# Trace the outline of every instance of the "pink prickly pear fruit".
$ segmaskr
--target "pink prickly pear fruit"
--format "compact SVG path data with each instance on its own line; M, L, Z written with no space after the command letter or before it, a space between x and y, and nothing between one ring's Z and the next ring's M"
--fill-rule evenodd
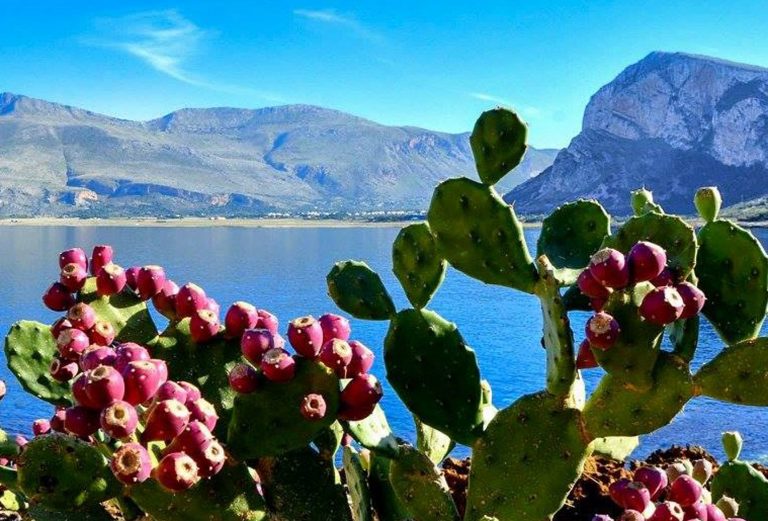
M243 332L240 344L242 354L248 361L255 365L260 365L263 356L266 352L279 346L275 345L275 337L268 329L248 329Z
M38 436L42 435L47 434L51 431L51 425L49 420L43 419L36 419L32 425L32 429L34 436Z
M95 325L97 319L96 314L92 307L84 303L77 303L68 310L67 317L74 327L83 331L87 331Z
M114 327L110 322L104 321L97 321L95 325L88 331L89 338L91 343L100 346L107 346L111 345L115 338L116 334Z
M81 373L73 382L71 388L72 394L76 404L91 409L99 409L98 404L92 401L87 392L86 387L88 379L88 375L85 373Z
M363 374L353 377L340 394L341 409L340 414L344 419L361 419L370 414L375 406L383 396L383 392L381 384L375 376L368 374ZM362 418L358 416L365 414Z
M133 266L125 269L126 280L126 284L128 288L135 292L137 291L138 285L138 274L142 268L139 266Z
M240 337L246 331L255 327L259 319L257 309L252 305L243 301L237 301L231 305L226 314L225 319L225 327L226 333L229 338L233 338Z
M161 385L167 381L168 377L168 370L167 365L165 361L161 359L150 359L149 362L153 363L157 370Z
M299 355L312 359L317 357L323 345L323 332L320 324L313 316L306 316L295 319L289 323L288 330L288 339L290 343Z
M193 283L188 283L180 287L176 295L175 304L176 314L178 318L185 318L194 316L199 311L205 309L207 302L207 297L205 291L199 286Z
M190 488L196 484L200 478L198 466L190 456L184 453L170 453L163 457L153 471L153 476L159 483L164 488L172 492L179 492Z
M112 263L114 256L113 248L109 245L98 245L93 248L91 260L90 264L91 274L95 276L106 266Z
M643 483L633 481L626 485L621 491L618 497L621 502L620 504L623 508L637 511L643 513L647 512L652 505L651 496L650 492Z
M86 379L85 386L85 390L90 402L98 408L103 408L119 400L123 399L125 392L125 385L123 377L114 367L103 365L85 373Z
M702 485L692 477L688 475L681 475L672 483L669 491L668 498L673 501L684 507L692 505L698 502L702 495Z
M243 394L249 394L255 391L259 388L259 376L257 371L249 365L245 364L236 364L228 375L228 379L230 387L237 392Z
M79 265L74 263L70 263L63 267L60 274L60 283L66 287L71 292L77 292L81 290L84 285L88 275L86 270Z
M76 302L70 290L65 286L59 282L54 282L46 291L43 295L42 299L45 306L52 311L60 312L68 310Z
M633 477L634 481L642 483L649 491L651 495L651 500L655 501L668 484L668 476L664 470L654 466L645 466L636 470Z
M273 335L277 335L279 328L279 323L277 318L271 313L265 310L259 309L257 311L258 319L257 323L253 328L260 329L266 329L270 331Z
M706 516L706 521L727 521L727 519L723 512L714 504L705 504Z
M331 369L335 371L338 376L344 377L346 373L346 368L351 361L353 353L351 347L345 340L332 338L323 345L319 354L319 358L321 362Z
M595 253L592 257L588 268L592 276L597 282L606 287L617 289L627 286L629 279L629 272L625 257L621 252L611 248L604 248Z
M136 430L138 423L138 415L136 410L130 403L123 401L116 401L102 410L100 417L100 424L102 429L111 437L117 439L122 439L131 436Z
M218 420L218 416L214 406L209 402L202 398L200 398L187 404L187 407L190 413L190 419L201 422L210 430L214 430L215 427Z
M351 378L366 373L372 368L375 357L374 353L366 346L361 342L355 340L348 342L352 352L352 357L346 368L345 378Z
M667 262L667 258L666 251L660 246L654 243L646 241L638 241L630 250L627 259L632 280L635 282L641 282L653 280L660 275L666 266Z
M179 318L176 312L176 299L180 288L171 280L166 280L158 293L152 297L152 302L156 310L162 315L170 320L174 320Z
M117 264L110 263L104 266L97 272L96 277L97 294L100 296L109 296L120 293L125 287L127 283L127 278L125 270Z
M21 435L17 435L14 440L16 444L19 449L23 449L28 443L28 439L25 437Z
M681 319L685 319L693 317L700 313L706 301L706 298L703 292L697 287L689 282L686 281L674 286L682 299L684 306L683 310L680 316Z
M198 466L198 471L201 477L205 478L210 477L216 474L222 469L226 459L226 454L220 443L216 439L212 439L205 442L199 451L188 453L195 461Z
M49 368L49 373L55 380L63 383L69 381L79 373L79 368L76 362L56 357L52 361Z
M66 329L61 332L56 340L57 348L60 355L65 358L71 360L78 360L81 355L90 344L90 340L87 334L83 330L74 329Z
M624 511L618 521L645 521L646 517L642 513L632 509Z
M141 437L142 443L153 441L170 441L181 433L190 421L190 411L181 403L178 400L172 399L158 402L151 407L147 416L145 429Z
M80 248L73 248L59 253L59 267L64 268L67 264L74 263L80 266L86 271L88 267L88 261L85 252Z
M622 478L615 481L609 485L609 494L611 498L618 506L622 506L623 496L624 491L632 481L626 478Z
M183 452L189 454L200 451L207 441L214 439L213 435L208 428L202 422L191 420L179 435L176 436L166 449L166 453Z
M218 333L220 328L220 323L217 314L209 310L201 310L191 317L190 324L190 334L194 342L199 343L204 343L209 341L215 337Z
M305 396L302 400L300 407L300 412L304 418L310 421L316 421L325 417L327 408L325 398L319 394L312 393Z
M163 382L160 374L156 365L150 361L141 360L129 362L122 372L125 384L125 395L123 399L134 406L141 404L154 396L157 390Z
M92 370L101 365L113 366L114 364L116 355L114 350L109 347L101 345L90 345L82 354L80 358L80 365L83 370L86 371Z
M179 384L173 381L165 381L158 389L153 398L153 402L157 402L170 399L174 399L185 405L187 398L187 391Z
M675 502L671 501L665 501L657 505L655 511L648 519L648 521L683 521L684 517L684 512L681 506Z
M217 301L210 297L206 299L206 303L203 310L212 311L218 318L220 316L221 308Z
M187 394L187 399L185 403L186 404L190 403L202 398L199 388L192 384L188 382L183 381L179 381L178 384L186 390Z
M166 279L165 273L162 267L154 265L150 265L141 267L136 275L136 290L140 299L145 301L150 299L161 291Z
M640 314L644 319L653 324L662 326L673 322L680 318L684 308L684 301L676 289L668 286L653 289L644 297L640 307Z
M126 443L119 448L113 455L110 463L110 467L115 477L121 482L128 485L132 485L146 481L150 476L152 472L152 464L150 456L147 450L141 445L137 443Z
M693 520L706 520L708 521L708 517L706 505L700 501L694 504L683 508L684 516L684 521Z
M674 285L677 278L673 270L666 266L659 275L651 280L650 281L651 284L656 287L660 287Z
M577 284L582 294L583 294L592 299L606 300L610 295L612 291L611 289L604 286L593 277L589 269L584 269L577 279Z
M64 424L66 413L66 409L62 408L57 408L50 420L50 426L52 431L57 432L65 432Z
M576 365L577 369L588 369L597 367L598 364L589 342L586 338L580 345L578 351L576 359Z
M114 366L118 371L123 372L130 362L137 361L147 361L151 359L151 355L146 348L137 344L131 342L127 342L118 345L115 351L115 357Z
M288 352L283 349L276 348L268 351L263 356L260 366L265 377L269 380L275 382L284 382L293 379L295 372L295 361Z
M617 321L610 314L603 312L598 312L589 319L586 324L585 331L587 339L592 347L601 350L607 350L611 348L617 340L620 333L620 327Z
M322 315L319 319L319 321L323 334L323 345L332 339L338 339L346 341L349 339L351 332L351 327L348 319L342 316L330 313Z
M99 428L99 413L97 410L78 405L66 410L64 422L64 427L66 431L77 436L83 437L87 437L95 433Z
M66 329L72 329L73 327L71 323L65 317L61 317L54 322L50 327L50 331L55 341L61 332Z

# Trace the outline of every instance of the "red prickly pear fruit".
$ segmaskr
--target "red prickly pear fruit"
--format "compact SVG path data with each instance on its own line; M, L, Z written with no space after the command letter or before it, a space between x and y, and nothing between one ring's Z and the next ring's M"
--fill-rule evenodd
M78 329L66 329L61 332L56 340L57 348L60 355L65 358L71 360L78 360L81 355L90 345L90 339L86 333Z
M64 427L66 431L77 436L83 437L87 437L95 433L99 428L99 411L79 405L66 409L64 423Z
M662 326L673 322L680 318L684 308L684 301L676 289L668 286L653 289L644 297L640 307L640 314L644 319L653 324Z
M627 257L631 277L634 282L641 282L653 280L660 275L666 266L667 262L667 258L666 251L660 246L654 243L646 241L639 241L631 248Z
M355 340L348 342L352 352L352 357L346 368L345 378L351 378L366 373L372 368L375 357L374 353L366 346L360 342Z
M313 316L306 316L295 319L289 323L288 330L288 339L290 343L299 355L312 359L317 357L323 345L323 332L320 324Z
M347 447L351 445L353 441L353 437L347 433L345 432L342 437L341 442L341 446Z
M81 373L73 382L71 388L72 394L76 404L91 409L99 409L98 404L92 401L87 392L86 388L88 377L87 373Z
M168 370L167 365L165 361L161 359L150 359L149 362L153 363L156 367L160 381L161 385L168 380Z
M171 399L175 399L184 405L187 400L187 391L179 384L173 381L165 381L158 389L153 398L155 402Z
M284 382L293 379L295 372L295 361L288 352L283 349L276 348L268 351L263 356L260 366L265 377L269 380L275 382Z
M87 331L93 327L97 320L96 314L92 307L84 303L77 303L68 310L67 317L74 327L83 331Z
M127 485L132 485L146 481L150 476L152 472L152 464L150 456L147 450L141 445L137 443L126 443L119 448L113 455L110 463L110 467L115 477L121 482Z
M685 281L675 286L675 288L683 300L684 306L683 310L680 316L681 319L691 318L700 313L706 301L706 298L703 292L697 287L689 282Z
M266 352L279 346L275 346L275 338L273 334L266 329L249 329L243 332L240 344L242 355L250 362L256 366L260 364L263 356Z
M91 345L83 352L80 358L80 366L85 371L91 370L101 365L113 366L115 361L115 351L110 347L98 345Z
M610 295L612 291L611 289L604 286L593 277L589 269L584 269L577 279L577 284L582 294L592 299L606 300Z
M211 431L214 429L218 420L218 416L215 407L209 402L202 397L187 404L187 407L190 413L190 419L201 422Z
M310 421L316 421L325 417L327 408L325 400L323 396L319 394L312 393L305 396L302 400L300 407L300 412L304 418Z
M672 483L669 491L668 498L673 501L684 507L692 505L700 500L702 493L702 485L692 477L688 475L681 475Z
M646 517L642 513L635 510L626 510L624 511L618 521L645 521Z
M607 299L603 299L593 298L591 299L590 300L590 307L594 310L592 311L598 312L603 311L604 307L607 302Z
M32 425L32 429L34 436L39 436L47 434L51 431L51 425L49 420L43 419L36 419Z
M623 508L622 501L623 503L623 494L628 486L632 481L626 478L622 478L615 481L609 485L609 494L614 503Z
M634 510L644 513L652 506L651 495L648 489L641 482L631 482L622 489L618 495L618 498L621 503L619 504L624 508Z
M257 329L266 329L270 331L273 335L277 335L279 328L279 323L277 318L271 313L265 310L257 309L257 314L259 318L254 328Z
M118 265L111 263L101 268L96 275L97 294L100 296L109 296L120 293L125 287L127 283L127 278L125 270Z
M208 297L206 303L203 309L209 311L213 312L218 318L220 315L221 309L219 303L215 299Z
M706 521L727 521L725 514L721 511L719 507L713 504L705 504L706 516Z
M100 417L100 424L103 431L113 438L118 439L126 438L132 435L136 430L138 423L138 415L136 409L130 404L124 401L116 401L102 410Z
M58 319L51 325L50 330L55 341L61 332L66 329L72 329L73 327L71 323L64 316Z
M176 312L176 299L180 288L171 280L166 280L158 293L152 297L152 302L156 310L162 315L170 320L175 320L179 318Z
M63 267L60 274L60 283L66 287L71 292L77 292L81 290L84 285L88 275L86 270L84 270L79 264L71 263Z
M25 437L21 435L17 435L14 440L16 444L19 449L23 449L28 443L28 439Z
M597 362L589 341L585 339L580 345L578 351L576 359L576 365L577 369L587 369L594 368L598 366Z
M611 516L604 514L597 514L592 517L591 521L614 521L614 520Z
M106 266L112 263L114 255L113 248L109 245L98 245L93 248L90 266L91 274L95 276Z
M684 517L684 513L681 506L675 502L671 501L665 501L657 505L655 510L652 515L648 519L648 521L683 521Z
M226 314L225 319L225 327L226 335L230 338L240 337L245 331L255 327L259 319L257 311L255 307L247 302L237 301L231 305Z
M79 373L79 368L76 362L56 357L54 357L50 365L49 370L50 375L57 381L64 383L69 381Z
M346 368L352 359L352 349L346 341L341 339L332 338L322 346L319 356L319 360L328 367L336 372L340 377L344 377L346 373Z
M199 343L204 343L209 341L217 335L220 328L220 324L218 316L212 311L206 310L199 310L191 317L190 324L190 334L194 342Z
M136 290L140 299L145 301L150 299L161 291L166 279L165 273L162 267L154 265L142 266L136 275Z
M127 342L118 345L115 351L115 357L114 366L118 371L123 372L130 362L137 361L147 361L151 359L151 356L146 348L137 344L131 342Z
M243 394L249 394L257 390L259 386L259 374L254 368L246 364L236 364L228 375L228 379L230 387L237 392Z
M104 321L97 321L95 325L88 332L91 343L100 346L107 346L111 345L115 338L116 334L114 327L110 322Z
M275 348L284 349L286 345L285 340L279 333L273 335L273 339L274 345Z
M598 312L588 320L585 329L586 336L592 347L601 350L607 350L611 348L617 340L620 333L620 327L617 321L610 314L603 312Z
M684 521L693 520L705 520L709 521L706 505L702 502L698 502L691 505L683 508L684 516ZM722 521L725 520L724 516Z
M190 403L202 398L199 388L192 384L188 382L182 381L177 382L187 393L187 399L185 403L186 404Z
M61 312L68 310L76 302L70 290L65 286L59 282L54 282L46 291L43 295L42 299L45 306L52 311Z
M59 255L59 267L64 268L67 264L74 263L80 266L86 271L88 267L88 261L85 252L80 248L73 248L68 250L62 251Z
M351 327L348 319L342 316L330 313L322 315L319 319L319 321L323 334L323 344L332 339L338 339L346 341L349 339L351 332Z
M114 367L103 365L85 373L86 379L85 390L90 402L100 408L106 407L110 404L123 399L125 392L125 384L122 376Z
M145 429L141 437L142 443L146 443L152 441L170 441L181 433L190 421L190 411L181 403L178 400L172 399L158 402L153 405L148 412L147 416Z
M360 374L351 379L341 393L340 398L342 409L345 413L361 413L367 410L372 411L375 406L383 396L382 386L376 377L370 374Z
M185 318L194 316L199 311L205 309L207 302L207 297L205 291L199 286L193 283L187 283L179 288L175 300L175 304L176 314L178 318Z
M359 421L364 419L371 415L375 408L376 404L370 404L355 406L346 405L342 403L338 413L338 419L346 421Z
M58 408L54 413L50 420L50 426L52 431L61 433L65 432L64 423L66 414L66 410L63 408Z
M651 494L651 500L655 501L668 484L668 476L664 470L654 466L645 466L636 470L633 477L634 481L644 484Z
M163 457L153 471L153 476L159 483L164 488L172 492L179 492L190 488L196 484L200 478L198 466L190 456L184 453L171 453Z
M188 424L179 435L176 436L166 449L166 453L183 452L190 454L201 450L206 442L215 438L208 428L202 423L198 421L192 420Z
M142 268L139 266L133 266L125 270L126 280L126 284L132 291L136 292L138 287L138 274Z
M123 369L122 373L125 384L125 395L123 399L132 405L136 406L143 403L152 397L163 382L162 381L156 365L150 361L132 361Z
M629 272L625 257L622 253L614 249L608 248L604 248L595 253L592 257L588 268L593 278L599 283L606 287L617 289L627 286L629 279Z
M665 267L659 275L651 280L650 279L650 283L655 287L660 287L674 285L677 277L676 277L674 271L668 267Z
M195 451L188 453L198 465L198 471L201 477L205 478L210 477L216 474L222 469L226 459L226 454L220 443L214 439L205 441L199 451Z

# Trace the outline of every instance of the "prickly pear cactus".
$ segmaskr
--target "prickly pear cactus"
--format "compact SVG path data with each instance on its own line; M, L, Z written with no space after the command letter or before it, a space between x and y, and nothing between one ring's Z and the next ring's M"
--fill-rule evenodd
M390 471L390 480L398 498L407 509L414 519L426 521L459 521L459 516L450 494L445 480L432 462L422 453L410 446L403 446L400 451L398 457L392 460Z
M501 108L485 111L478 119L470 137L470 142L479 176L483 183L490 185L495 184L522 161L527 147L527 127L514 112Z
M422 308L426 306L443 281L448 264L438 254L435 239L426 223L419 223L410 225L402 229L393 243L392 255L393 261L393 270L404 289L409 300L415 308Z
M739 506L738 513L739 517L750 521L755 520L768 519L768 481L763 474L748 463L738 459L741 446L739 442L738 449L727 450L729 454L729 460L721 466L713 479L711 489L713 501L717 501L725 495L736 500ZM724 437L730 436L735 433L726 433Z
M369 488L367 482L367 473L359 454L349 447L345 447L343 451L343 465L352 508L352 517L353 521L373 521L373 512L372 508Z

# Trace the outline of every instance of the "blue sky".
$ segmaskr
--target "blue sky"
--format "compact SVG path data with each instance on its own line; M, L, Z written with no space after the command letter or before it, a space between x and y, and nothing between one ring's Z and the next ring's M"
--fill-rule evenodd
M399 2L189 1L185 2L2 0L0 20L0 90L53 100L124 118L151 119L181 107L234 106L251 108L288 103L310 103L343 110L387 124L406 124L454 132L469 130L480 111L499 103L515 106L531 125L530 142L537 146L564 147L580 129L582 112L591 94L627 66L654 50L683 51L768 66L768 12L765 1L630 1L515 1L451 2Z

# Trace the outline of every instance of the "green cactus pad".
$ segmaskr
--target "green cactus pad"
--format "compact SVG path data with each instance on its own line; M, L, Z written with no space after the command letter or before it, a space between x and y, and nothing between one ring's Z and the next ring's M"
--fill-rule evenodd
M320 455L327 460L334 461L340 447L344 434L344 429L338 421L333 423L327 428L322 430L318 436L313 441L313 443L318 450Z
M386 417L382 408L377 404L372 413L364 420L343 422L347 430L354 439L364 447L377 453L385 457L392 458L396 456L399 450L397 441L390 428Z
M257 470L262 480L270 521L351 521L351 515L343 485L335 483L335 469L332 462L328 462L310 448L303 448L272 458L265 458L259 461Z
M459 516L445 480L440 472L426 456L411 446L402 446L398 458L392 460L390 468L390 480L399 500L405 505L413 518L422 521L459 521Z
M467 178L455 178L441 183L435 190L428 213L429 224L437 242L439 252L452 266L468 275L486 283L506 286L532 293L538 276L524 239L523 230L512 207L504 202L492 187L488 187Z
M732 497L739 504L738 517L751 521L763 520L768 519L768 480L763 474L748 463L739 461L730 461L723 464L713 478L711 485L712 498L715 502L724 496Z
M678 217L651 212L642 215L633 217L626 221L615 235L606 238L603 247L610 247L627 254L633 245L640 241L649 241L659 245L666 250L668 265L678 276L680 280L684 280L694 268L698 246L694 229Z
M427 223L419 223L406 226L400 231L393 244L392 254L393 262L393 271L400 282L411 304L416 308L422 308L426 306L443 281L447 267L447 263L437 252L437 245Z
M521 162L527 147L527 127L514 112L500 107L495 109L484 112L477 120L470 138L470 143L480 179L487 185L492 185L496 183Z
M115 518L101 505L92 505L88 507L80 509L67 511L57 511L45 508L43 505L31 505L27 510L28 517L21 519L30 519L34 521L114 521Z
M120 490L120 486L111 473L106 459L96 448L72 436L60 434L51 434L37 437L29 441L17 460L19 488L31 502L39 503L46 508L56 510L72 510L96 504L116 496Z
M699 278L698 286L705 294L707 301L703 309L703 313L723 340L730 344L753 338L759 333L768 307L768 257L758 240L748 231L728 221L720 220L706 224L701 228L698 236L700 245L696 272Z
M5 340L5 354L9 369L13 372L24 389L31 394L54 405L69 405L70 388L68 384L56 381L50 374L49 367L57 351L56 344L48 326L39 322L27 321L20 321L11 326Z
M295 376L290 382L275 382L265 381L262 387L253 393L238 395L235 399L230 422L228 428L227 447L239 460L278 455L308 445L324 429L328 427L335 421L339 404L339 381L334 372L322 364L303 358L297 358ZM304 397L311 393L321 394L326 402L326 416L318 421L307 420L301 415L300 406Z
M157 336L158 332L145 303L127 289L120 293L107 297L102 297L97 294L95 277L89 277L79 295L79 300L88 304L93 308L98 319L110 322L114 327L117 341L126 342L133 342L144 345L150 342Z
M414 416L417 438L416 448L430 459L436 465L440 464L448 455L456 444L445 434L440 431L429 426L420 421L418 417Z
M410 514L405 506L398 498L393 488L390 479L390 469L392 460L378 456L374 451L371 455L369 477L369 481L371 500L375 511L380 521L409 521L412 519Z
M722 199L719 191L717 187L711 186L713 187L702 187L697 190L694 199L694 203L699 214L706 222L712 222L717 219L722 203Z
M741 435L738 431L727 431L722 434L722 444L728 460L733 461L738 459L741 453L743 446L743 439Z
M644 391L652 387L654 366L659 355L662 337L664 330L663 326L655 325L642 319L639 313L639 307L644 297L654 287L649 283L640 283L627 290L613 292L605 306L605 311L613 316L620 325L620 331L616 343L608 350L593 349L596 360L614 378L637 391Z
M353 521L373 521L372 507L369 489L367 482L367 475L360 458L359 454L349 447L344 447L342 459L346 479L347 487L349 492Z
M639 445L639 437L634 436L632 437L603 437L595 439L591 444L592 453L602 455L620 461L625 461Z
M619 436L633 436L649 433L669 423L682 409L685 404L694 394L694 384L687 365L673 355L662 352L657 361L653 376L654 384L647 392L638 392L627 389L624 381L609 374L603 378L587 402L583 412L586 430L594 437Z
M693 359L698 343L700 324L700 315L695 316L687 319L679 320L670 325L669 332L669 339L673 346L673 350L675 354L688 363Z
M578 269L586 267L591 257L600 247L604 240L610 233L610 218L604 209L596 200L580 200L575 202L565 204L557 208L554 212L544 219L537 245L538 255L546 255L551 263L557 268L569 268Z
M339 308L360 319L381 320L388 320L396 311L392 301L378 274L363 262L350 260L336 263L327 276L327 285L329 295Z
M580 427L580 415L579 410L561 407L561 401L545 392L520 397L514 404L498 413L483 435L474 445L465 521L479 521L485 515L517 521L541 521L549 518L560 509L573 485L579 477L589 452L589 440L583 439Z
M384 358L388 380L410 411L419 417L421 421L443 432L460 443L472 444L483 422L482 412L480 375L474 351L464 341L455 324L447 321L431 310L403 310L393 318L385 339Z
M204 479L188 490L171 494L165 490L153 479L128 488L128 494L154 521L253 521L264 521L268 518L263 498L256 492L256 484L244 464L231 465L227 464L219 473L209 479Z
M748 340L724 349L720 354L711 361L703 366L695 376L694 380L701 394L723 401L740 404L758 406L768 406L768 393L755 391L768 388L768 338L759 338L752 340Z

